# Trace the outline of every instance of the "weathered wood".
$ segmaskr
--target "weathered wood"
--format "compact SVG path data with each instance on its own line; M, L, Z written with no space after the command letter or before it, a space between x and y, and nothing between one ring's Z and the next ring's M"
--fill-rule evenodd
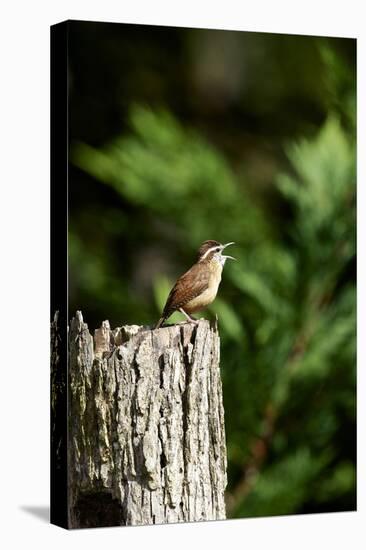
M69 527L108 525L143 525L157 523L225 519L226 453L222 391L219 363L219 338L216 324L201 319L197 327L187 323L154 330L137 326L125 326L112 331L107 321L91 335L79 311L71 322L69 334L69 446L68 461L69 483Z

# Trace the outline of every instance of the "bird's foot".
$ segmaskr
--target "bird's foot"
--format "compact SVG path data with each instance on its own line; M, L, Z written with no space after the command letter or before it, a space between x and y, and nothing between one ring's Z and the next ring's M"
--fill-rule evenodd
M199 324L199 320L191 318L191 319L188 320L188 323L193 324L197 326Z
M199 321L190 316L183 308L180 308L179 310L186 318L187 322L193 324L198 325L199 323Z

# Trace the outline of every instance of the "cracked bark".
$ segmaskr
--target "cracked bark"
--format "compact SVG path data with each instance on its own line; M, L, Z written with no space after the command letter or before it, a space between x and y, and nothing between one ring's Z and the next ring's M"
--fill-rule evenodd
M225 519L226 453L222 391L219 363L219 337L216 324L201 319L197 327L187 323L155 330L134 325L111 330L107 320L96 330L93 339L83 319L80 311L71 322L69 334L69 371L68 498L69 502L68 521L71 528L111 525L141 525L188 521Z

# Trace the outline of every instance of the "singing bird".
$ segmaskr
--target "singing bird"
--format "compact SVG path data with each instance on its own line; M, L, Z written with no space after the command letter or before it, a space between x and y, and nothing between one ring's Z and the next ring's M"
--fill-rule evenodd
M227 259L236 259L231 256L221 254L227 246L234 244L233 242L222 244L214 240L207 240L199 247L197 262L184 274L177 280L168 297L160 319L154 329L160 328L173 312L178 311L184 314L188 321L197 325L198 321L190 316L190 314L199 311L212 303L216 296L220 282L223 268Z

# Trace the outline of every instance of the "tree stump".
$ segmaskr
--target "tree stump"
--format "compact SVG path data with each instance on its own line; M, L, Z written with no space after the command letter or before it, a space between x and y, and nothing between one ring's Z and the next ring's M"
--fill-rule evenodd
M80 311L71 322L69 333L68 411L68 523L71 528L117 525L141 525L188 521L225 519L224 491L227 483L224 417L219 361L219 337L216 323L201 320L197 326L187 323L154 330L134 325L111 330L108 321L103 322L102 327L96 330L93 339Z

